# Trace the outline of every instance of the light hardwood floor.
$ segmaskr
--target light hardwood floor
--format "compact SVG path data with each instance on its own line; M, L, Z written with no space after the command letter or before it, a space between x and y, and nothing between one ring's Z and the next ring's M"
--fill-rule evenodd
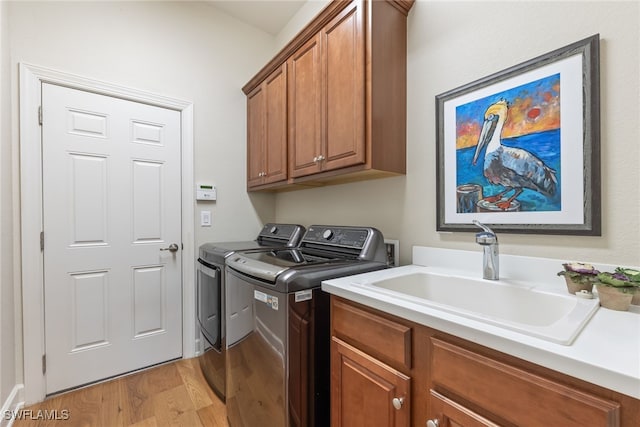
M16 420L14 427L43 427L47 426L64 427L78 427L82 426L101 427L139 427L174 426L197 427L228 427L225 404L210 389L203 376L198 363L198 359L181 360L49 398L41 403L25 408L25 415L31 414L30 418L37 418L38 413L43 417L44 411L55 411L59 418L65 418L64 414L68 413L68 420Z

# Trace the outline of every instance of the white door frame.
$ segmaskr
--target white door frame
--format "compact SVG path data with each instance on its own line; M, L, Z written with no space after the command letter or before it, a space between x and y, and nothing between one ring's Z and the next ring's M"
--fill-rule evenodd
M40 234L43 229L42 206L41 131L38 116L38 109L41 104L41 84L44 82L175 110L181 112L181 129L182 151L181 161L182 175L182 264L183 358L195 357L196 346L195 311L195 270L193 154L194 137L193 132L193 103L167 97L20 62L20 78L19 89L20 111L19 120L20 126L21 232L22 311L23 322L24 397L26 405L43 400L46 395L46 378L42 371L42 358L45 351L43 253L40 248Z

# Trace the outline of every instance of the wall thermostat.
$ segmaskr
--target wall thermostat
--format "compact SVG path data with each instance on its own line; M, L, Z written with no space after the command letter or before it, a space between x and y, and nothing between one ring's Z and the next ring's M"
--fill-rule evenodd
M206 184L198 184L196 187L196 200L211 201L215 201L217 197L216 189L215 186Z

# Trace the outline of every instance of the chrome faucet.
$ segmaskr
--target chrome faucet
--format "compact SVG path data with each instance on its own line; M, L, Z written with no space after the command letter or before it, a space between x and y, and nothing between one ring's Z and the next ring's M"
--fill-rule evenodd
M476 243L480 244L483 248L483 279L494 280L499 280L499 260L498 241L497 236L490 228L476 220L472 220L474 224L484 230L476 234Z

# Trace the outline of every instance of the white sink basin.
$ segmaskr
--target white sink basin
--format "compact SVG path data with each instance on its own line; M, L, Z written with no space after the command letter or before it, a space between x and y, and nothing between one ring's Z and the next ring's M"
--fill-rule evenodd
M599 304L597 299L582 299L569 294L559 294L535 289L534 287L504 280L494 281L442 274L433 272L414 272L407 274L375 281L362 282L357 285L417 304L506 328L564 345L570 345L581 330L598 308Z

